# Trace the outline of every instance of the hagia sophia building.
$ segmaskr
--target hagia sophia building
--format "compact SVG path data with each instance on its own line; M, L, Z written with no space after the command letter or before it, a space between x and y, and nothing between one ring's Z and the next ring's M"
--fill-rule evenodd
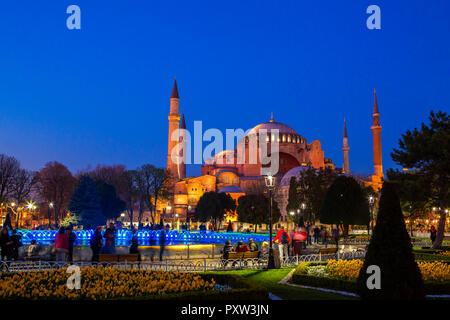
M173 195L170 202L161 205L170 208L170 212L166 212L166 217L172 217L176 216L182 221L195 211L195 207L202 195L207 191L225 192L236 200L242 195L263 192L265 188L264 178L261 174L262 165L259 160L254 163L236 161L239 145L233 150L225 150L204 161L201 167L201 175L197 177L186 177L186 165L182 154L184 147L179 153L177 159L172 159L172 151L176 145L185 143L184 137L180 135L179 141L172 141L174 131L178 129L186 129L184 114L181 116L179 112L179 96L176 78L170 99L168 143L167 169L172 177L170 184ZM243 142L247 144L250 136L259 134L260 130L267 134L266 142L269 146L273 137L270 131L278 129L279 155L279 169L277 175L277 185L274 191L274 198L277 202L282 215L281 222L286 222L286 209L290 181L291 177L298 177L301 171L308 167L336 169L331 160L325 157L320 140L314 140L309 142L288 125L275 121L272 114L270 121L256 125L247 134ZM381 147L381 130L376 92L374 92L373 121L372 132L373 136L374 174L362 179L357 177L366 186L370 185L376 190L380 189L383 178ZM344 119L343 142L343 158L342 173L349 174L349 149L346 125ZM229 157L235 161L225 161ZM228 219L233 220L232 214Z

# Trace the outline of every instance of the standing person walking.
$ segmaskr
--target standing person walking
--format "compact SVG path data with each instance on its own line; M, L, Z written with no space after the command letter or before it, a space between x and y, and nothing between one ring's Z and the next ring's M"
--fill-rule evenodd
M3 227L0 234L0 242L1 254L1 258L2 262L6 256L6 260L11 260L11 251L13 243L13 242L10 236L6 227Z
M66 260L66 254L68 254L69 248L69 243L67 234L65 234L65 228L61 227L54 241L54 245L56 257L56 262L61 262L59 261L65 262Z
M69 226L66 229L66 233L68 237L68 245L69 243L68 250L68 261L72 263L73 261L73 254L74 244L76 241L76 235Z
M322 244L325 244L325 247L327 247L327 231L325 227L322 227L321 234L322 240Z
M290 237L288 233L282 228L277 232L275 239L274 237L273 242L277 243L281 262L283 261L283 257L288 257L288 246L290 242Z
M19 248L23 245L21 241L21 235L17 233L17 231L15 228L12 232L12 236L11 239L13 243L12 243L11 247L11 251L12 259L16 261L19 259Z
M318 226L315 226L313 231L314 237L314 243L318 244L319 242L320 234L320 230Z
M114 254L115 252L115 228L113 223L110 223L109 227L106 229L103 236L105 240L103 250L102 252L106 254Z
M102 248L103 244L103 240L101 232L102 228L101 226L97 227L90 241L90 246L92 250L92 262L98 262L99 260L99 254Z
M332 232L332 236L334 243L335 241L336 247L337 248L338 248L339 236L339 230L337 226L333 228L331 232Z
M307 237L307 244L310 245L312 244L312 226L308 223L306 227Z
M166 241L166 231L164 227L161 231L160 236L160 251L159 258L160 256L160 261L162 261L162 258L164 253Z
M430 231L430 238L432 242L433 244L436 238L437 232L435 227L433 226L431 226Z

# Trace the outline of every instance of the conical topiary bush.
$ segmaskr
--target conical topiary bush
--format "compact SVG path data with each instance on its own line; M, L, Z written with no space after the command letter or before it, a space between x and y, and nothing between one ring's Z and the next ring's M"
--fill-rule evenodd
M410 240L403 217L398 196L392 184L385 182L383 185L379 206L379 211L373 235L368 248L363 267L361 268L358 280L358 293L362 299L400 299L404 300L411 299L424 299L424 290L422 278L419 268L415 261ZM369 289L367 285L367 279L372 275L367 273L367 268L372 265L379 266L381 276L380 289Z

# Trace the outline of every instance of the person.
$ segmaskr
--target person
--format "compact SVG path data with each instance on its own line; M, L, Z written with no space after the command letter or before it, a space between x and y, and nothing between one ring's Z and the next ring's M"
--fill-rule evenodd
M332 236L333 240L336 244L336 247L338 247L339 235L339 231L336 225L332 230Z
M92 250L92 262L98 262L99 260L99 254L103 245L103 240L101 232L102 228L103 227L97 227L90 241L90 246Z
M231 221L230 220L227 226L227 232L233 232L233 226Z
M166 242L166 230L164 227L161 231L160 236L159 243L160 241L160 251L159 258L160 256L160 261L163 261L163 256L165 248Z
M115 248L115 241L116 229L113 223L110 223L108 228L105 231L104 236L104 238L106 234L106 237L109 243L108 244ZM106 244L107 240L106 242L105 240L105 246Z
M313 231L314 237L314 243L318 244L319 243L320 231L319 227L317 226L316 225Z
M307 235L305 227L301 227L299 228L293 232L292 237L293 251L294 255L300 255L301 253L301 248L306 248Z
M224 247L222 251L223 256L222 257L223 259L227 260L230 252L233 252L233 248L230 240L226 240Z
M15 228L12 232L11 241L12 239L11 252L11 258L14 260L18 260L19 258L19 248L23 245L21 241L21 235L17 233L17 231Z
M433 244L434 242L435 241L437 232L435 227L433 226L431 226L430 231L430 238L432 242Z
M10 236L6 227L3 227L0 234L0 242L1 254L1 258L2 262L6 257L6 260L11 260L11 251L13 243L13 242Z
M307 237L307 244L310 245L312 244L312 226L308 223L306 227Z
M102 253L107 254L114 254L115 250L115 231L114 224L110 223L109 227L106 229L103 236L105 240L103 250L102 248Z
M138 240L136 234L136 229L133 228L132 230L132 234L131 245L129 251L130 254L139 254L138 245Z
M327 231L325 227L322 227L321 234L322 240L322 244L326 244L324 245L327 246Z
M33 260L31 261L39 260L40 256L39 252L40 252L41 247L40 243L37 243L35 239L31 240L30 244L27 249L27 255L28 259Z
M249 247L242 242L244 241L239 241L236 247L235 252L245 252L250 251Z
M68 237L68 242L69 246L68 249L68 260L69 262L73 262L73 252L74 244L76 240L76 234L72 231L71 227L67 227L66 229L66 233Z
M250 251L255 252L255 251L259 251L259 249L258 245L254 242L253 238L250 238L249 240L249 244L248 246L250 250Z
M268 254L269 248L269 243L266 241L265 240L262 244L261 254L264 255Z
M62 261L66 261L66 254L68 253L69 249L69 242L67 234L65 232L65 228L61 227L59 230L57 235L54 241L54 245L56 256L56 262Z
M290 237L288 233L281 227L277 233L275 239L274 237L273 242L277 243L280 257L281 261L282 260L284 256L288 258L288 246L290 242Z

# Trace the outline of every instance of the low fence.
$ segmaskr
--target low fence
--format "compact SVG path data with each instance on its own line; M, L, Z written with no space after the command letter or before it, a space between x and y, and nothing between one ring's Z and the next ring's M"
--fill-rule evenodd
M155 271L168 271L191 272L220 271L246 269L262 269L266 268L268 262L267 257L252 259L238 259L234 260L214 259L174 260L167 260L159 262L116 262L112 263L92 262L75 262L71 264L63 262L43 261L8 261L0 263L0 272L32 272L47 271L62 268L71 265L77 265L81 268L88 266L93 267L112 267L121 269ZM349 252L323 255L317 254L294 256L287 257L281 260L281 266L296 266L302 262L319 261L326 261L332 259L344 259L344 260L365 258L365 251Z

